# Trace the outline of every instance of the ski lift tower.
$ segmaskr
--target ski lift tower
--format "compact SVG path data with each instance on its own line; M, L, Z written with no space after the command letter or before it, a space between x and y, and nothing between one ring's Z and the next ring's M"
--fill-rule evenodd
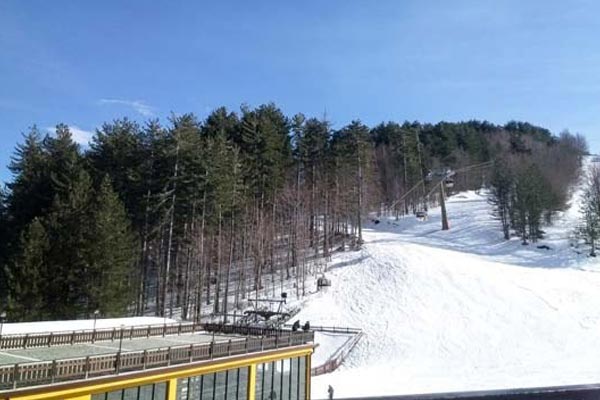
M455 174L455 172L451 170L448 170L445 175L444 179L440 183L440 205L441 209L442 231L449 230L449 225L445 201L446 194L445 193L445 188L450 189L454 187L454 181L453 177Z

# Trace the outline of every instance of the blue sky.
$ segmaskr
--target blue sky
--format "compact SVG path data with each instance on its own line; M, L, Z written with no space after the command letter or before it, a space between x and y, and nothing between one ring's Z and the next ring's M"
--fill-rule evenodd
M242 102L255 105L274 100L289 116L297 112L321 116L325 110L336 128L357 117L370 125L385 120L417 120L429 122L486 119L499 124L515 118L544 126L557 133L566 128L586 135L596 153L600 147L600 1L484 1L461 1L343 0L291 2L285 1L84 1L0 0L0 181L10 178L6 166L15 145L33 123L44 129L63 121L71 126L82 143L101 122L125 116L142 121L153 116L165 121L170 114L193 111L203 118L210 109L222 105L236 110Z

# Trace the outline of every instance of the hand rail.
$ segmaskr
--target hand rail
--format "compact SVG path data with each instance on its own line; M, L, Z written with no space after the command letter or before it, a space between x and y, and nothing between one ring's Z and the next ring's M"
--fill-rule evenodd
M363 335L362 329L351 328L331 327L310 327L318 331L338 333L348 333L352 334L352 337L346 341L326 360L324 364L315 367L311 369L311 375L314 376L325 374L333 371L339 367L354 348Z
M234 339L200 344L188 344L166 348L147 349L142 351L130 351L111 354L97 355L76 358L8 365L0 365L0 391L27 386L33 386L65 381L85 379L105 375L115 375L120 373L205 360L220 357L257 352L265 350L295 346L309 343L314 341L314 332L301 332L279 331L278 335L257 337L249 336L245 338Z
M240 334L245 335L273 335L280 331L276 329L227 325L209 323L181 322L180 323L158 324L142 325L123 327L123 329L115 328L102 328L86 330L80 330L53 332L0 335L0 350L5 350L25 348L34 348L108 341L116 341L121 339L128 340L147 337L188 334L203 331Z

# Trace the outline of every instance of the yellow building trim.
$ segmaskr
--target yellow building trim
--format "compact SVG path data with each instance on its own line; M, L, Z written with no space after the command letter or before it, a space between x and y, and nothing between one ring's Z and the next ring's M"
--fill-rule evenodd
M87 394L89 395L84 395L75 397L71 397L64 399L67 400L89 400L91 399L91 395Z
M53 389L52 387L40 388L23 389L23 394L16 392L5 394L0 394L0 398L4 398L12 400L42 400L77 399L81 398L89 400L91 394L107 392L155 383L166 382L180 378L200 375L254 365L273 361L283 359L310 355L313 351L312 346L303 346L299 348L287 348L280 351L261 353L231 360L222 357L223 362L219 362L218 358L191 364L187 367L183 365L175 365L165 372L165 368L157 369L154 373L152 370L144 371L144 376L137 376L143 371L138 371L112 376L110 381L106 381L109 377L93 378L87 381L77 381L83 385L73 388ZM128 379L126 375L135 375ZM101 378L103 382L96 382ZM176 391L176 383L173 387Z
M174 378L168 381L167 398L167 400L176 400L177 396L177 380L178 379Z
M305 383L306 381L306 386L305 388L306 392L305 396L307 400L311 400L311 367L311 357L306 357L306 362L305 360L306 365L305 372L306 376Z
M248 387L247 398L249 400L255 400L256 388L257 364L251 364L249 367Z

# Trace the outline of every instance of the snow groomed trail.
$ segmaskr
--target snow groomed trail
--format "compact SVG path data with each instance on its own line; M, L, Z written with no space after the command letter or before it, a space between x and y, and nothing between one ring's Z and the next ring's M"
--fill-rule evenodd
M548 237L540 243L550 246L551 250L538 249L536 245L522 246L518 240L504 241L485 197L469 191L455 196L448 201L451 231L440 232L439 211L433 210L428 221L419 222L412 219L384 221L365 230L364 250L337 255L327 270L333 285L325 291L312 296L306 301L298 318L316 325L352 326L362 328L366 334L339 370L313 379L312 398L327 398L327 385L333 385L336 397L353 397L593 383L600 382L600 272L597 261L578 254L569 246L569 239L576 214L566 212L558 226L548 231Z

